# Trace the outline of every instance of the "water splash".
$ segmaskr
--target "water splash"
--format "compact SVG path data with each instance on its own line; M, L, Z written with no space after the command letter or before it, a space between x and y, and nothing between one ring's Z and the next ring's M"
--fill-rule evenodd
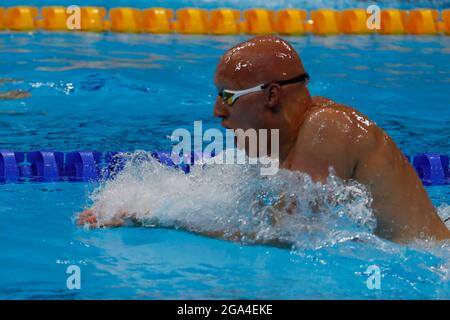
M189 175L162 165L145 152L139 151L128 155L128 162L124 169L112 180L104 181L91 196L100 223L105 223L124 211L140 224L151 227L155 226L166 227L185 228L198 233L223 232L226 239L239 233L239 240L245 243L279 241L298 247L314 248L331 245L344 241L369 238L376 226L376 222L370 206L372 199L365 187L355 181L345 182L340 179L331 171L326 184L314 183L307 174L282 170L273 176L261 176L259 165L194 165Z
M421 298L425 297L446 298L450 289L450 241L439 242L418 240L405 246L379 238L373 234L377 222L371 209L372 198L364 186L354 181L344 182L331 172L325 184L314 183L307 174L282 170L273 176L261 176L259 165L194 165L189 175L162 165L144 151L126 155L129 159L125 168L114 179L103 182L91 196L100 223L105 222L124 211L135 218L136 222L147 227L187 228L197 233L224 231L225 235L242 234L238 240L242 243L269 242L275 239L290 245L293 261L309 264L329 277L338 277L342 273L354 273L364 287L368 276L364 273L369 265L379 266L382 273L383 292L396 292L396 296ZM450 216L450 206L443 204L437 208L441 217ZM374 293L364 290L361 295L369 297Z

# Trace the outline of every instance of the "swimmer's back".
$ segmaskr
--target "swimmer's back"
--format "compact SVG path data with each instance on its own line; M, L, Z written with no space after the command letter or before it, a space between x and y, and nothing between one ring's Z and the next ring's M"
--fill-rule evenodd
M343 179L354 179L365 185L373 196L373 207L377 220L377 235L394 241L402 242L417 238L427 238L432 237L438 240L450 238L450 232L439 217L415 171L390 137L380 128L363 115L352 108L322 97L313 97L313 105L308 112L299 131L298 137L293 149L282 166L288 169L302 171L310 174L315 181L325 182L329 172L329 166L333 167L337 175Z

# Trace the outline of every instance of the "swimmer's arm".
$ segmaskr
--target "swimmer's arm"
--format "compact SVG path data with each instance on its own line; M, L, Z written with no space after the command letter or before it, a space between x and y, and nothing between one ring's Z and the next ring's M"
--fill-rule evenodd
M251 233L245 234L239 231L231 233L221 230L216 230L212 231L206 230L200 230L181 222L178 222L175 228L184 230L208 237L241 242L245 240L256 243L270 245L283 248L290 248L292 244L279 239L257 239L256 233ZM112 228L127 225L141 225L141 223L132 215L126 212L121 212L117 214L112 218L108 220L100 219L97 216L96 212L92 209L88 209L79 214L77 222L78 225L86 225L92 228Z
M239 231L231 233L224 231L220 230L210 231L204 230L200 231L192 228L188 226L179 226L179 228L187 231L208 237L213 238L232 241L237 242L248 242L254 244L261 244L273 246L281 248L292 248L292 243L281 239L258 239L256 233L243 233Z
M187 225L178 224L180 229L199 234L208 237L238 242L248 242L256 244L260 244L269 245L282 248L291 248L293 243L278 238L268 239L261 239L255 232L244 233L240 231L231 232L222 230L197 230ZM292 214L296 207L295 203L289 200L287 201L284 193L279 196L279 198L270 208L271 215L270 218L273 225L280 223L282 211Z

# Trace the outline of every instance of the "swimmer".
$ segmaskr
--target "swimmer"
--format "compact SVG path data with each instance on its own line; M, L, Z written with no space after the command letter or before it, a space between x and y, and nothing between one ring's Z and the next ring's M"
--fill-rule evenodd
M380 128L361 113L350 107L333 101L324 97L312 97L307 88L308 75L297 53L289 43L276 36L258 36L235 46L227 51L219 62L215 76L215 84L219 93L214 108L214 116L222 119L222 126L229 129L279 129L279 159L281 168L308 173L314 181L325 183L328 176L330 167L334 168L337 176L344 180L355 180L366 186L373 196L372 208L377 219L376 235L395 242L403 243L418 239L444 240L450 238L450 232L438 215L414 169L389 136ZM97 227L96 214L91 208L79 215L78 223ZM111 222L111 226L120 226L127 214L120 214Z

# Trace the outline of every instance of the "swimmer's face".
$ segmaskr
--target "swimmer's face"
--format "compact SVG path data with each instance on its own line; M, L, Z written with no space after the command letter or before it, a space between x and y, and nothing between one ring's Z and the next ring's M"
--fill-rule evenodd
M252 129L256 130L261 129L268 128L268 114L266 109L267 97L270 90L267 89L263 90L259 90L241 95L235 100L233 98L227 98L230 94L222 94L217 96L213 115L222 119L222 126L229 129L241 129L245 130ZM228 57L224 56L217 69L215 77L215 83L218 93L230 91L245 90L259 85L258 80L251 76L251 64L247 62L238 61L235 68L248 68L245 70L240 69L236 70L225 63Z

